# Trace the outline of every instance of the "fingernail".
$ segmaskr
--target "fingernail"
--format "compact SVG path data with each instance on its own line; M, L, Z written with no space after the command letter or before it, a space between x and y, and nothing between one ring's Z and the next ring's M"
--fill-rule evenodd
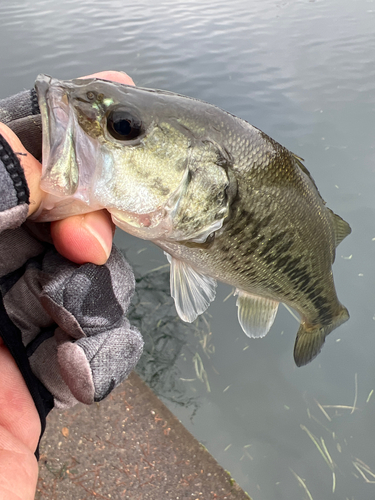
M112 225L108 222L108 217L105 213L101 212L94 212L84 215L85 219L84 223L85 227L89 233L93 236L98 243L102 249L105 255L105 261L109 258L112 248L112 236L113 238Z

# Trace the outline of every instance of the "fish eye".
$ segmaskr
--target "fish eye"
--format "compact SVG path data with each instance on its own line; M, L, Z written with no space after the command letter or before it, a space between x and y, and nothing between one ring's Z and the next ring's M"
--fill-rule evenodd
M123 141L131 140L137 138L141 134L142 130L142 123L140 119L127 110L121 108L117 108L110 112L107 118L107 127L108 131L114 138L118 140Z
M87 94L87 98L91 101L95 99L95 93L91 91L88 91Z

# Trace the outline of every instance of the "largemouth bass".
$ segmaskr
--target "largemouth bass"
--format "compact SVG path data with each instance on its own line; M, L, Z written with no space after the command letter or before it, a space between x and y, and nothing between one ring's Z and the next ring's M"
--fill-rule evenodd
M326 206L310 174L299 158L249 123L205 102L165 91L145 89L95 79L62 81L40 74L36 84L43 125L43 169L41 185L46 194L36 220L46 221L104 208L110 212L116 225L135 236L152 241L164 250L170 263L171 292L179 315L184 321L191 322L206 309L214 298L217 279L236 288L239 323L249 337L264 337L272 325L280 302L287 304L300 313L301 321L294 348L294 359L298 366L308 363L319 353L327 335L350 317L348 311L337 299L332 272L336 246L350 233L350 226Z

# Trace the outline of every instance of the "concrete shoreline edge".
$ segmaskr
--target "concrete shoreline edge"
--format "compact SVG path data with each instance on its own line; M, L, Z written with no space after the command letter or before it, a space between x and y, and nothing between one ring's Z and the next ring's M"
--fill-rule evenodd
M40 471L35 500L64 498L74 500L82 500L93 498L147 500L169 500L196 499L213 500L249 500L250 496L242 490L228 472L221 467L204 446L200 444L136 373L132 372L128 379L117 388L102 402L90 407L80 405L62 412L54 409L48 418L47 428L41 444Z

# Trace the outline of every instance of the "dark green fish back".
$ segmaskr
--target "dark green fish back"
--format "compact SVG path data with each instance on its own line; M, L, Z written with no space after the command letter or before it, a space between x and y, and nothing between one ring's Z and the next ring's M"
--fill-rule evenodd
M240 150L236 152L236 145L241 143L234 135L231 144L226 146L231 152L233 159L232 169L237 180L237 193L230 206L230 212L221 230L216 233L215 239L208 249L190 249L185 256L192 264L216 279L232 284L239 290L270 299L283 302L295 308L301 314L301 325L295 350L295 359L298 366L305 364L318 354L327 334L349 318L347 311L339 302L336 295L331 268L335 255L335 248L350 231L349 225L329 209L320 195L310 174L299 158L262 133L255 133L252 145L247 144L247 150L240 146Z

